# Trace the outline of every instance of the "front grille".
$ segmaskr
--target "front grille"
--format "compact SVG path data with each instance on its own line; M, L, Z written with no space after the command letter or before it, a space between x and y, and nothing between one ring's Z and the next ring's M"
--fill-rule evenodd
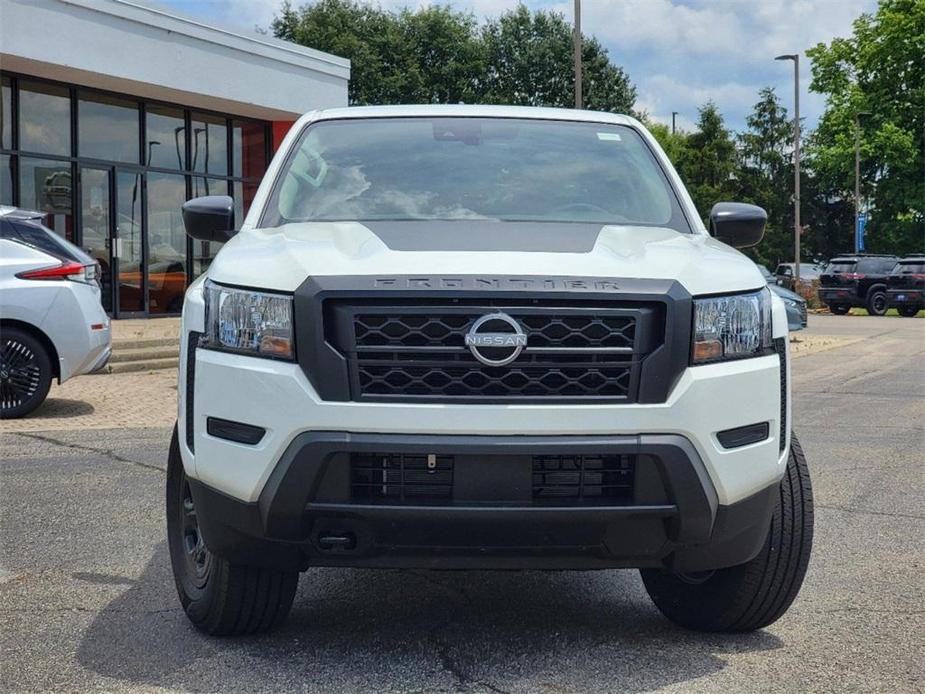
M774 349L778 356L779 360L780 404L779 450L782 454L786 445L787 411L787 392L788 388L787 379L787 346L785 338L775 338L773 341Z
M551 455L533 457L533 471L532 494L534 500L570 500L585 501L604 500L631 503L633 498L633 483L634 457L627 455L575 456Z
M482 314L476 313L436 314L408 313L361 313L354 318L355 344L358 349L387 346L400 347L464 347L464 333ZM523 325L530 346L546 348L623 348L632 351L637 320L633 315L599 316L591 314L568 315L551 313L539 315L511 315Z
M420 502L446 500L452 497L454 460L452 456L353 453L351 457L351 498L356 501L381 502Z
M368 305L340 304L326 315L332 316L328 339L346 355L353 399L393 400L414 398L425 401L598 400L633 402L637 394L639 365L643 357L654 349L663 329L661 314L653 307L618 307L606 304L579 306L514 306L491 302L472 303L454 302L453 306L425 303L397 306L372 303ZM480 317L501 311L515 320L526 335L527 345L514 361L503 366L486 365L479 361L465 344L465 334Z

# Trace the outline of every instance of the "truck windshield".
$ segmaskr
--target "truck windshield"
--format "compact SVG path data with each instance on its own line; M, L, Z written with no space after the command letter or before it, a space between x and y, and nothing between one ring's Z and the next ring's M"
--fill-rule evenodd
M469 117L457 118L414 118L350 119L320 122L308 127L283 166L260 223L264 228L305 221L459 220L573 222L670 227L683 232L691 232L663 170L639 134L628 126L560 121Z

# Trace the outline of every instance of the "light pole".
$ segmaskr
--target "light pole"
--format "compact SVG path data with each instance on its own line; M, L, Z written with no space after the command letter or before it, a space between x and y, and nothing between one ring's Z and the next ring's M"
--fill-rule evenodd
M676 129L676 116L677 116L679 112L673 111L672 110L671 117L672 115L672 120L671 133L675 135Z
M786 54L775 57L775 60L792 60L794 64L794 254L795 258L794 273L794 287L798 284L800 277L800 237L801 233L800 214L800 126L799 103L799 54Z
M582 84L582 41L580 23L580 0L574 0L574 20L573 39L574 61L574 72L575 79L574 89L575 109L583 109Z
M871 115L871 112L857 112L855 116L855 214L854 247L855 253L860 252L860 209L861 205L860 184L860 119Z

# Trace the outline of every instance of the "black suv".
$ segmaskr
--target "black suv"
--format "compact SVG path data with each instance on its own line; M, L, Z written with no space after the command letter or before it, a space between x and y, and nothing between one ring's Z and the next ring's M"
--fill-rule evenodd
M888 306L896 308L901 316L908 317L913 317L925 307L925 253L901 258L891 271L887 279Z
M893 255L852 254L837 257L831 260L820 277L819 299L836 315L844 315L853 307L866 308L870 314L880 316L885 314L888 308L887 285L887 277L900 258Z

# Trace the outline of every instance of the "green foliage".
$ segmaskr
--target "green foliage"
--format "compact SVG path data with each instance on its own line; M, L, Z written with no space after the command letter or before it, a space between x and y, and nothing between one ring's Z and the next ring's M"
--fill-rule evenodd
M543 11L530 12L523 4L480 27L472 14L453 11L449 6L432 6L393 13L353 0L320 0L295 10L287 1L270 27L275 36L351 59L352 71L348 94L349 104L448 103L487 103L544 106L572 106L574 85L572 54L572 29L560 13ZM631 113L636 92L624 70L612 64L606 51L594 37L583 37L583 84L586 108Z
M869 112L871 116L862 118L861 172L862 197L867 199L871 210L866 244L871 252L920 252L925 240L925 92L925 3L920 0L881 0L876 13L863 15L855 21L852 37L833 40L829 45L820 44L806 52L813 61L811 90L826 95L826 110L809 142L808 154L823 197L852 201L854 191L855 115L860 112ZM840 235L840 250L851 249L853 221Z
M486 53L486 83L480 99L485 103L564 107L571 107L574 103L574 83L572 29L560 13L543 11L530 12L523 4L486 24L481 34ZM635 90L624 71L611 63L606 51L595 38L583 37L582 56L584 102L585 108L630 114L635 100Z
M736 184L734 176L736 169L736 154L735 145L730 133L726 128L722 116L713 102L709 102L700 108L696 131L686 136L686 145L680 152L674 163L705 223L714 203L724 200L735 200Z

